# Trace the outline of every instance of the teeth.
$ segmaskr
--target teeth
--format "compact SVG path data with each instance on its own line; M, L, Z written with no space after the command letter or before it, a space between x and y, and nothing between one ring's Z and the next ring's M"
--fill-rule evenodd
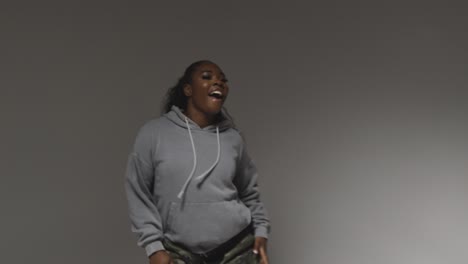
M210 94L211 95L216 95L214 94L222 96L222 93L219 91L215 91Z

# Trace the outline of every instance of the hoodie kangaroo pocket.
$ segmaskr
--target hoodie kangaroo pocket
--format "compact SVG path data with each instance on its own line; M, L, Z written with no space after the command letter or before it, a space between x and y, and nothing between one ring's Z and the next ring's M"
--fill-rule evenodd
M251 218L250 210L241 202L235 200L228 201L205 203L185 203L182 208L181 203L172 202L170 206L166 236L172 241L184 245L194 252L197 253L205 252L213 249L234 236L239 232L250 224Z

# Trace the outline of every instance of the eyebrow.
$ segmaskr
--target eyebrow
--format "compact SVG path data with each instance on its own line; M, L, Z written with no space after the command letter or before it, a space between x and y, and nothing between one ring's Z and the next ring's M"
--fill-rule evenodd
M206 72L213 73L213 71L209 70L201 70L202 73ZM223 73L225 72L220 72L223 77L225 77L227 76Z

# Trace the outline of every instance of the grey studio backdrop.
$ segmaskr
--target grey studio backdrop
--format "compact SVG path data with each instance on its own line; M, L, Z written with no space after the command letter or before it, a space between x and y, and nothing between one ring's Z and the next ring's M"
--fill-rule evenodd
M468 262L468 136L467 76L468 48L466 8L443 1L439 3L332 1L297 3L293 1L274 2L202 1L113 1L99 2L67 1L57 2L32 1L12 3L2 2L0 10L1 50L1 102L0 263L76 264L91 263L148 263L143 251L136 246L136 238L131 232L123 186L126 161L137 130L145 121L158 116L163 95L192 61L206 58L217 62L227 74L232 89L226 105L245 134L249 150L259 168L262 197L269 211L272 223L269 251L271 263L336 264L458 264Z

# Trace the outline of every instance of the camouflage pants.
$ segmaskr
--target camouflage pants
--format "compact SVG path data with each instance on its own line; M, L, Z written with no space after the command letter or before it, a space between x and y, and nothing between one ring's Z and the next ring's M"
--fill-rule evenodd
M259 258L252 251L255 238L252 234L248 234L239 241L234 247L227 251L224 255L217 257L217 259L208 259L203 256L204 255L194 254L179 246L167 240L163 242L165 247L166 251L168 251L174 262L174 264L255 264L259 263Z

